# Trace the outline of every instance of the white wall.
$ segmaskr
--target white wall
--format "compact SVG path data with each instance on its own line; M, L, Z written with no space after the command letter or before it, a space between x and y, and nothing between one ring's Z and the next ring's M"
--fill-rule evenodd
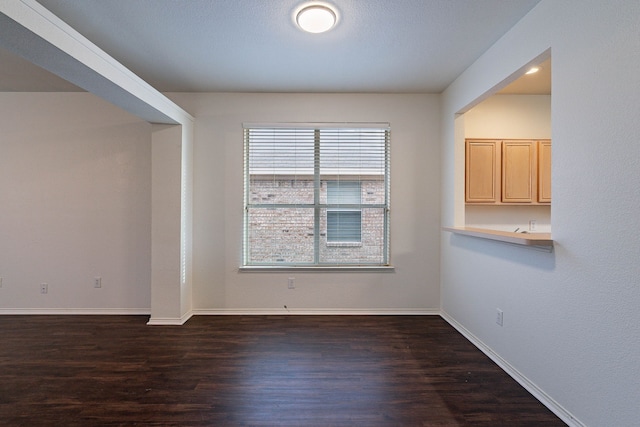
M465 137L469 138L522 139L550 139L552 135L551 130L551 95L494 95L475 106L464 114Z
M464 138L525 139L551 139L551 95L494 95L471 109L458 119L464 121ZM537 220L536 232L551 232L551 211L550 206L529 206L525 205L513 206L507 205L491 206L467 204L465 210L465 226L485 228L508 231L514 231L517 227L521 230L528 230L530 220Z
M0 93L0 220L0 275L3 279L0 295L0 312L42 312L149 313L150 307L151 125L88 93ZM95 289L92 282L95 276L102 276L102 288ZM49 286L49 294L41 295L39 285L45 281Z
M439 308L439 121L439 95L277 94L169 94L171 98L196 117L195 139L194 212L194 276L193 305L197 312L209 311L284 312L284 304L293 312L437 312ZM392 127L391 170L391 251L395 272L278 272L272 273L240 272L243 200L243 122L390 122ZM287 289L287 277L295 277L296 290Z
M553 64L552 134L553 144L553 202L552 207L554 250L553 254L442 232L442 307L444 316L470 336L571 423L593 426L635 426L640 418L640 287L637 282L640 275L640 161L639 82L637 72L640 67L640 3L635 0L602 1L598 0L543 0L443 93L443 198L443 225L456 225L464 205L459 193L464 191L464 151L454 133L454 115L465 111L491 89L535 57L551 49ZM497 326L494 320L497 307L504 309L504 327Z

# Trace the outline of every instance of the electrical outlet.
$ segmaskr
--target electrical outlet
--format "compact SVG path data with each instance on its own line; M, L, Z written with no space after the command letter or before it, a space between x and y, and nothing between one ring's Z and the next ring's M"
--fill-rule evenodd
M41 283L40 288L40 293L43 294L47 294L48 292L48 284L46 283Z
M94 288L101 288L101 277L95 277L94 280Z
M537 223L537 221L535 220L530 220L529 223L529 231L536 231Z
M503 326L503 311L500 309L496 309L496 324L500 325L498 326Z
M288 286L288 289L295 289L295 278L293 277L289 277L287 282Z

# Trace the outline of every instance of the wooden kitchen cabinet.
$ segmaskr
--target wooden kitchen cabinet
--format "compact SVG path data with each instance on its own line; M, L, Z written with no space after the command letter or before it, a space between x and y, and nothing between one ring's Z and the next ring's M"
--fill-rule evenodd
M495 140L467 139L466 143L465 182L465 202L473 204L549 204L551 200L551 140Z
M551 203L551 141L547 140L542 141L539 141L538 150L538 202L543 203Z
M500 201L500 160L501 156L500 147L500 141L486 140L466 140L466 149L465 186L466 184L465 199L467 203L495 203Z
M501 201L504 203L530 203L537 202L537 169L536 165L537 145L535 141L513 141L502 141L502 160Z

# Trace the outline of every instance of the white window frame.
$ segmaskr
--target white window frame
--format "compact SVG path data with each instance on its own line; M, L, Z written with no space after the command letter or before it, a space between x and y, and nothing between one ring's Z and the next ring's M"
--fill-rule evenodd
M244 157L245 167L243 243L242 262L240 269L254 270L259 269L286 268L304 269L359 268L371 269L382 268L391 268L389 243L390 203L390 129L389 123L320 123L266 124L244 123L245 152ZM313 263L270 262L264 263L256 263L249 260L249 209L256 207L271 207L267 204L258 204L250 202L249 187L250 183L249 132L253 130L265 130L268 129L312 129L316 135L314 145L314 149L316 158L313 173L315 177L315 193L313 207L315 214L314 226L315 252ZM341 129L354 131L361 130L365 134L367 129L383 131L384 149L384 175L382 179L384 190L384 202L379 204L367 204L340 206L332 206L327 203L321 203L319 199L320 177L318 155L321 143L319 135L321 130L334 130ZM382 255L380 260L375 262L366 262L328 263L319 261L319 255L318 242L321 234L326 237L326 230L320 230L319 211L328 209L355 210L362 212L362 208L377 208L383 211L383 221ZM361 246L361 242L327 242L327 246ZM330 181L332 178L323 178L323 181ZM351 181L346 177L344 181Z

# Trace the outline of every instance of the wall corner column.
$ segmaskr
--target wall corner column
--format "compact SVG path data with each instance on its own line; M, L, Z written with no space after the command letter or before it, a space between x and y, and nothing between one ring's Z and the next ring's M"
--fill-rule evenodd
M192 199L192 167L193 127L191 121L180 125L153 124L152 129L152 174L151 279L151 315L148 325L181 325L191 317L192 309L191 261Z

